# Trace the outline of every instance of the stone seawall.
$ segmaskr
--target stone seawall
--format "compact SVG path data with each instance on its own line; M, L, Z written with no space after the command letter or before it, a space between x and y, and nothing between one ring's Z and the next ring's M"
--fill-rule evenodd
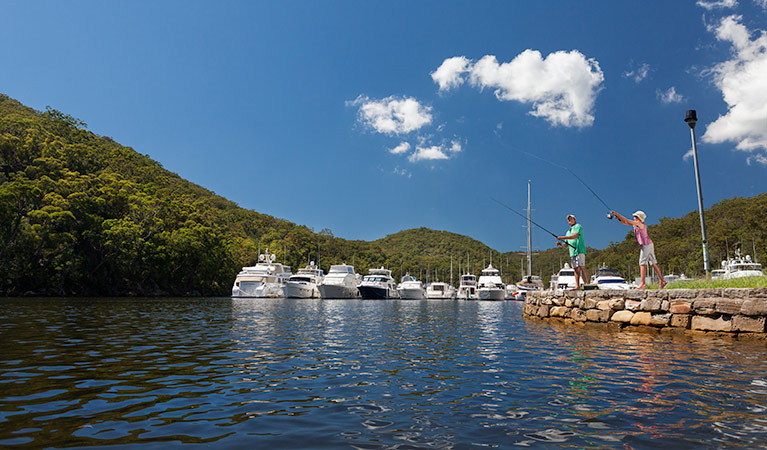
M713 333L746 338L767 339L765 324L767 316L767 289L743 289L727 288L722 289L654 290L631 291L609 290L538 292L528 292L524 304L523 317L548 320L559 320L578 325L599 325L618 330L625 329L664 332L689 333Z

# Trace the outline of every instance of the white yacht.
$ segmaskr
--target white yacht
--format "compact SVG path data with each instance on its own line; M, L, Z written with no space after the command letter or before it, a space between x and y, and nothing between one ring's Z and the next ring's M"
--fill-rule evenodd
M358 284L358 277L354 270L354 266L343 264L338 265L332 265L327 275L326 274L318 287L320 294L323 299L350 299L359 297Z
M602 265L592 277L591 283L597 285L599 290L627 290L631 289L627 281L623 278L622 278L617 270L608 268Z
M481 271L477 286L477 292L479 300L504 300L506 295L505 286L501 279L500 272L491 265Z
M432 282L427 285L426 290L426 298L431 299L451 299L451 300L456 298L456 291L455 287L449 284L442 282Z
M534 275L525 276L525 277L517 283L517 294L514 299L525 300L526 292L531 291L540 291L544 289L544 285L543 284L540 276Z
M476 276L468 273L461 276L459 288L457 294L457 298L467 300L473 300L477 298L476 288L477 283Z
M298 270L298 273L291 276L288 280L285 287L286 297L291 298L320 298L319 286L324 277L324 273L313 261L304 268Z
M752 260L750 255L742 255L739 249L736 252L734 257L722 262L721 267L725 272L718 278L724 280L755 276L764 277L761 264L757 263Z
M369 269L369 274L364 277L358 287L361 297L367 299L384 299L399 298L396 283L391 276L391 271L382 267L378 269Z
M269 253L268 248L264 254L259 255L259 261L255 266L247 267L243 267L241 271L236 278L232 290L232 297L273 297L280 298L285 297L285 284L292 274L290 266L285 265L275 262L277 256Z
M570 290L575 289L576 283L576 278L575 270L570 267L568 263L565 263L562 269L561 268L556 277L556 290Z
M401 281L397 288L400 298L405 299L417 299L415 300L425 299L425 290L422 282L408 273L400 279Z

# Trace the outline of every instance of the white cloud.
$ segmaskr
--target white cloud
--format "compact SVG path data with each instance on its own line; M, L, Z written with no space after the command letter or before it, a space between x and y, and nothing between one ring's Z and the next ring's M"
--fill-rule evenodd
M746 161L749 166L753 162L754 162L767 166L767 155L759 153L747 157Z
M405 169L400 169L399 167L395 167L393 171L394 174L397 175L404 176L408 178L412 178L412 173L409 172Z
M666 104L675 103L680 103L685 99L682 95L676 92L676 88L673 86L666 91L656 90L656 96L660 99L662 103Z
M393 148L389 149L390 154L401 154L405 153L410 150L411 146L408 142L403 142Z
M650 64L644 63L636 69L627 71L623 73L624 78L632 79L635 83L639 83L645 79L649 75L650 69Z
M462 56L458 57L454 57L445 59L438 69L431 73L432 80L439 85L439 91L445 91L460 86L464 81L463 74L469 70L468 67L470 60Z
M764 9L767 9L767 0L754 0L755 4L756 4Z
M708 10L712 10L716 8L733 8L737 6L738 2L737 0L712 0L708 1L704 0L697 0L696 4Z
M694 152L693 148L691 148L682 156L683 161L687 161L694 157Z
M592 125L594 118L592 113L597 94L601 88L604 76L596 60L587 58L577 50L553 52L544 59L540 52L528 49L516 56L512 61L499 64L495 56L488 54L475 63L463 57L448 58L431 76L439 85L441 90L447 90L462 84L467 73L472 85L481 89L492 88L497 98L502 101L515 101L532 104L531 115L543 118L553 125L584 127Z
M359 106L359 120L366 125L372 127L376 132L390 135L395 134L405 134L419 129L432 122L431 107L423 105L413 98L409 97L399 97L391 96L380 100L370 99L365 96L360 96L346 105Z
M411 163L423 160L443 160L449 158L442 147L443 146L435 145L434 146L426 147L417 146L415 151L407 158Z
M452 155L456 154L462 151L463 149L461 142L457 140L452 140L449 144L445 143L438 145L430 145L423 143L421 145L417 145L415 151L408 156L408 160L412 163L424 160L443 160L450 159Z
M726 114L720 116L712 123L708 125L702 138L704 142L714 143L731 142L737 143L736 149L756 153L762 153L762 157L753 156L754 160L761 163L767 150L767 75L767 33L760 29L751 40L752 33L741 23L742 17L733 15L722 19L717 27L713 29L718 40L731 43L732 58L719 64L711 70L716 86L721 90L723 97L729 108Z

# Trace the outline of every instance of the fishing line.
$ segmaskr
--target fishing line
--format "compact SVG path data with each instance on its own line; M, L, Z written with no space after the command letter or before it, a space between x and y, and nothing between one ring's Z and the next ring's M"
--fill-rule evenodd
M585 187L606 207L608 211L607 216L608 219L613 219L612 213L608 212L612 210L580 177L574 172L570 169L564 166L560 165L536 155L522 150L516 149L507 145L507 147L511 149L552 165L559 168L566 170L570 173Z
M555 238L558 238L558 236L542 226L538 224L531 219L529 219L524 215L505 204L491 197L492 200L523 218L526 220L530 220L530 222L551 235ZM576 247L566 241L560 241L565 243L574 249L576 249Z

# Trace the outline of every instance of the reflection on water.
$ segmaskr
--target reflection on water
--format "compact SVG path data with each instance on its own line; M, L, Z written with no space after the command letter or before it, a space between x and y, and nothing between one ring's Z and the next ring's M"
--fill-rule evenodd
M750 447L767 445L767 348L765 344L713 338L620 333L523 320L518 302L223 299L0 299L0 446L57 447L132 444L161 446L197 443L223 447L308 448L431 448L506 447L649 448Z

